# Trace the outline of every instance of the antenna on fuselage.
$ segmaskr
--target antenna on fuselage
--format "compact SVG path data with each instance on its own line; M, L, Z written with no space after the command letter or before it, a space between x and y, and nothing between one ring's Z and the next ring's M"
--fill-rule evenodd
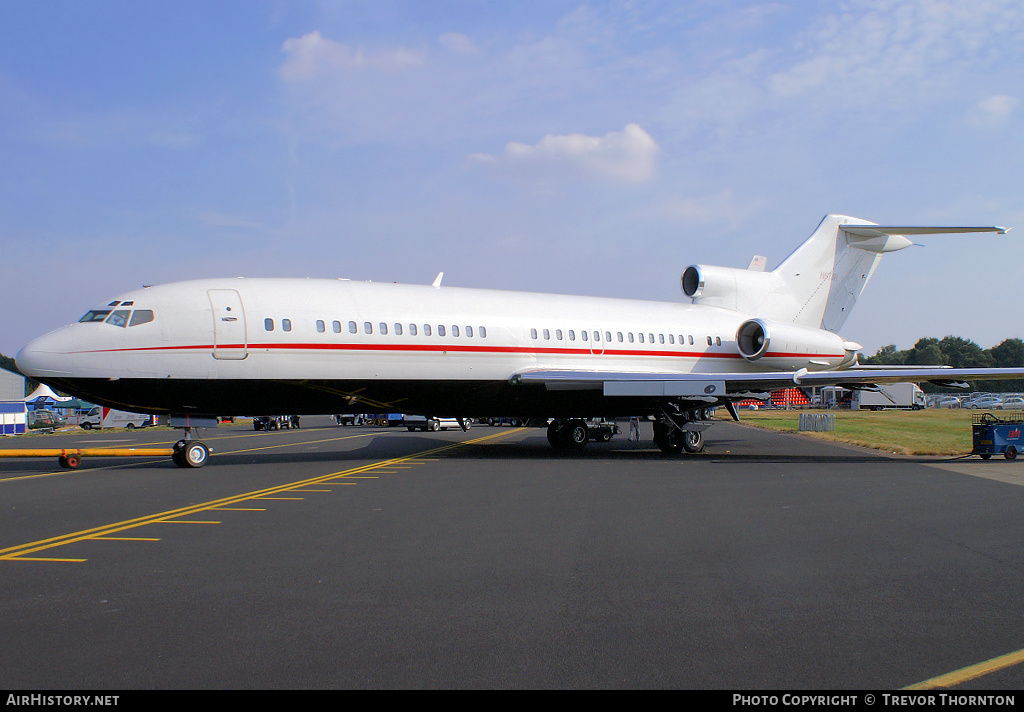
M440 288L443 276L443 271L437 275L431 286L435 288Z

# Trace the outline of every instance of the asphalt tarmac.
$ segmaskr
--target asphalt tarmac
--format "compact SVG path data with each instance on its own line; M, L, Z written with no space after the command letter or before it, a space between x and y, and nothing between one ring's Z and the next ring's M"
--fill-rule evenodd
M701 455L664 456L649 441L627 442L624 434L572 456L552 450L542 429L476 426L467 432L410 433L403 429L334 426L325 418L306 417L300 430L254 433L248 421L210 431L203 438L215 451L203 469L178 469L167 457L125 458L87 457L78 471L60 469L54 458L0 460L0 690L306 689L310 688L864 690L939 684L953 690L1016 690L1024 687L1024 536L1024 462L901 457L723 422L706 432L707 448ZM174 430L152 431L71 432L0 439L0 448L171 446Z

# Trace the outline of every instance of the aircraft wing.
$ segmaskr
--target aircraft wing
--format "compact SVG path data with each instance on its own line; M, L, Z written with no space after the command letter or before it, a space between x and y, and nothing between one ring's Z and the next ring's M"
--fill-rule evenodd
M873 389L882 384L902 382L931 382L939 385L965 387L968 381L989 380L1024 379L1024 368L1006 368L885 367L811 372L802 369L795 372L713 373L645 373L574 370L539 370L520 373L511 378L513 383L542 384L549 390L602 390L605 396L692 398L696 400L740 400L751 395L792 387L841 386L853 389Z

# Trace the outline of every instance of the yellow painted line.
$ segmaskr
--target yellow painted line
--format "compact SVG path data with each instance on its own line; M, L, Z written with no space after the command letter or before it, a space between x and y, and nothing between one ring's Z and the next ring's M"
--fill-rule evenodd
M261 501L302 501L306 498L298 497L258 497L257 499Z
M48 558L38 557L15 557L8 559L11 560L22 561L45 562L70 563L82 563L87 561L87 559ZM0 557L1 560L5 557Z
M109 541L148 541L152 542L161 541L161 538L151 537L128 537L106 536L91 537L92 540Z
M364 478L361 474L401 464L423 460L427 457L521 431L523 429L515 429L463 442L450 442L432 449L406 456L371 463L289 484L275 486L262 490L235 495L212 501L105 525L0 549L0 560L72 562L83 562L87 559L70 559L33 557L29 555L82 541L87 541L100 536L106 536L155 523L196 523L183 521L177 518L212 510L229 505L238 504L290 491L300 487L315 485L343 477Z
M267 508L252 508L230 507L217 507L212 509L216 511L232 511L255 512L260 512L267 511Z
M908 690L922 690L954 686L1020 663L1024 662L1024 649L1010 653L973 665L902 688Z
M187 524L220 524L223 523L219 521L199 520L168 519L167 519L159 520L153 523Z

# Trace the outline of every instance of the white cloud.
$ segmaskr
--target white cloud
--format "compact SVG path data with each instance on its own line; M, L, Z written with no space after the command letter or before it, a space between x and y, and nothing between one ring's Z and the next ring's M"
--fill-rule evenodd
M651 136L637 124L631 122L620 132L610 132L601 138L582 134L547 135L537 143L532 145L516 142L509 142L502 153L496 156L488 154L474 154L469 158L476 163L510 171L514 174L542 180L563 177L606 177L628 182L643 182L653 177L659 147Z
M1019 102L1016 98L1006 95L993 95L977 103L970 112L969 119L970 123L980 128L990 128L1003 125L1009 120Z
M852 103L862 103L887 95L889 101L899 98L910 101L941 98L945 88L971 70L981 66L992 57L993 42L1011 40L1022 19L1021 6L1015 1L961 2L957 0L902 0L898 2L867 2L861 0L846 4L838 11L825 16L802 35L798 48L801 55L798 61L767 76L766 87L779 97L805 96L813 92L825 94L830 102L838 91Z
M368 70L391 72L420 66L425 62L422 52L403 48L367 53L362 48L354 49L344 44L325 38L316 30L300 37L287 39L282 46L289 57L279 70L282 78L289 82L312 81L322 74L341 71Z

